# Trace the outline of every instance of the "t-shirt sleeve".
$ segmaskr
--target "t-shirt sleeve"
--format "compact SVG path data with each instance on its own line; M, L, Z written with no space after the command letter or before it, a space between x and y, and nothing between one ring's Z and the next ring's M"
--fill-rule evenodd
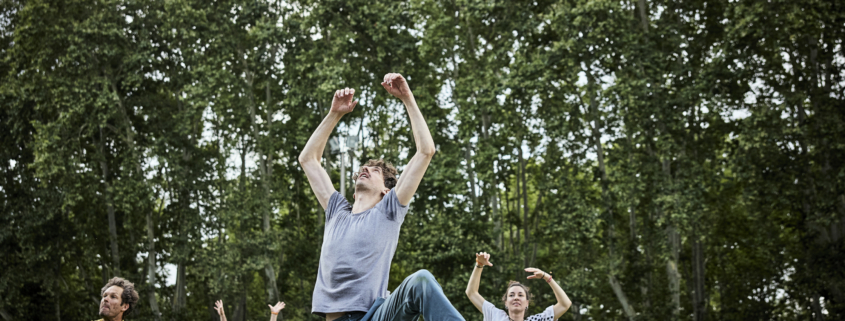
M492 321L507 320L506 313L502 310L497 308L490 302L485 300L482 305L483 321Z
M549 307L545 309L542 313L533 315L528 318L527 321L552 321L557 319L555 319L554 310L554 306L549 306Z
M396 195L394 190L390 190L376 206L381 212L385 214L388 219L401 222L405 219L404 218L408 211L408 205L401 205L397 195Z
M325 211L326 222L330 221L339 210L345 208L352 208L348 202L339 192L335 191L331 196Z

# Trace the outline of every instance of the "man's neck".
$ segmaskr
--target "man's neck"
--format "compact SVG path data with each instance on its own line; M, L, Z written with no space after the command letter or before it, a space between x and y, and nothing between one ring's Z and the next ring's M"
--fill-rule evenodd
M356 197L353 204L352 213L355 214L363 212L372 208L382 200L383 196L379 193L365 192L356 193Z
M115 318L105 317L104 315L103 320L104 321L122 321L123 319L123 314L121 313L120 315L113 317Z

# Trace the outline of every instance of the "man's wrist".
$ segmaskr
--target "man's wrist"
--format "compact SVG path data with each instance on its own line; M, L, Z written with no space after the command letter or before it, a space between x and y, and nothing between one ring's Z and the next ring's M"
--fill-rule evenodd
M413 93L412 93L405 97L400 98L401 102L402 100L404 104L408 104L415 103L415 101Z
M330 109L328 116L326 117L331 117L339 119L343 117L346 114L337 111L331 110Z
M483 269L484 266L479 264L476 262L475 265L476 268Z

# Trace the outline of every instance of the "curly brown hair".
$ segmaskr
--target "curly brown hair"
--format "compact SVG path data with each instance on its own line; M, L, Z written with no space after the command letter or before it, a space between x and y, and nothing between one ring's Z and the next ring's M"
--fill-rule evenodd
M121 305L128 304L129 308L124 312L123 316L129 315L133 310L139 300L139 295L136 291L133 283L123 278L119 277L115 277L110 279L106 285L101 289L101 297L107 289L112 286L117 286L123 289L123 292L121 296Z
M379 167L382 171L384 179L384 183L385 187L389 189L393 189L396 185L398 172L394 166L390 163L382 159L371 159L362 166L375 167Z
M529 303L533 298L531 294L529 287L517 281L509 281L507 289L501 300L507 311L507 299L508 293L511 287L517 286L522 287L526 294L526 299Z

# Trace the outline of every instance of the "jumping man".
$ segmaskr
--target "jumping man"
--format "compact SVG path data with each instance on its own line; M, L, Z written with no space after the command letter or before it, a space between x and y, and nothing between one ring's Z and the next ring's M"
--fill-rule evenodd
M408 210L408 206L435 152L433 139L406 80L399 73L386 74L381 85L391 94L403 102L408 113L416 146L416 152L397 181L397 170L382 159L368 161L353 177L355 181L354 203L350 204L333 186L328 174L321 166L320 159L330 134L343 115L352 112L358 101L353 100L354 88L335 91L330 112L311 136L299 157L299 161L321 206L325 209L326 219L318 273L312 300L312 313L325 316L327 321L366 320L415 320L421 315L427 320L464 320L446 298L439 284L428 271L421 270L408 277L388 297L387 286L391 262L397 246L400 228Z

